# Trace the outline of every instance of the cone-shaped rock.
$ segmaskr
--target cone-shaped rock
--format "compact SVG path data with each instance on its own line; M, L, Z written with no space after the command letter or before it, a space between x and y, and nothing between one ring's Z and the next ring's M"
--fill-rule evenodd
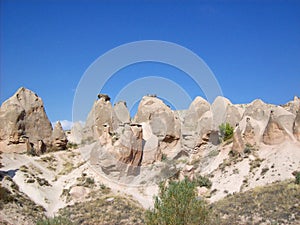
M22 87L10 98L1 105L0 112L0 141L8 141L12 143L16 144L24 142L22 137L28 138L30 142L37 146L39 140L43 140L47 144L48 140L51 136L52 132L52 127L50 122L47 116L45 111L43 102L41 98L36 94L30 90Z
M68 142L67 138L60 122L59 120L55 125L53 130L52 137L52 144L53 150L65 150Z
M286 135L287 135L285 130L284 129L281 125L281 124L277 122L274 118L273 112L271 112L269 120L264 132L263 137L263 141L265 144L272 145L278 144L282 143L285 139Z

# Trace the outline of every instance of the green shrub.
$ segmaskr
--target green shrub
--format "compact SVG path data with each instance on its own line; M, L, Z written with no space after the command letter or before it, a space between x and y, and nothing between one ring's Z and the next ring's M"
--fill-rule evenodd
M224 123L220 125L219 128L220 133L221 137L222 140L225 141L226 141L232 138L233 136L233 132L234 128L228 123L224 124Z
M77 149L78 148L78 144L76 143L68 142L67 145L67 149Z
M10 191L6 188L1 186L1 183L0 186L0 208L1 210L3 205L14 201L14 199Z
M300 184L300 171L296 171L294 173L293 171L293 175L295 176L295 184Z
M164 183L160 183L160 190L159 195L155 197L154 209L146 211L146 224L151 225L170 224L175 225L179 225L186 224L184 225L199 224L212 224L210 220L210 213L208 209L207 205L205 201L197 197L196 190L196 186L195 182L191 182L186 178L182 181L177 182L172 180L167 187Z
M167 159L167 155L163 153L162 156L161 161L166 161Z
M205 176L201 176L201 175L197 177L194 182L195 182L196 186L211 188L212 184L212 183L209 179L209 178Z
M38 225L71 225L72 223L71 221L63 217L59 216L60 217L49 218L42 220L38 221L37 224Z

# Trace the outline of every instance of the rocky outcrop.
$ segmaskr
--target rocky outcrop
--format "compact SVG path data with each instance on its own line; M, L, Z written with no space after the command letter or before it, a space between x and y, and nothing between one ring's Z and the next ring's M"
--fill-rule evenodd
M59 120L55 125L53 131L51 139L52 139L52 150L65 150L68 142L66 135L64 131L60 122Z
M134 119L134 123L146 123L150 125L152 133L158 138L159 142L159 151L171 157L175 157L177 151L180 151L179 141L181 134L180 128L181 124L179 119L174 112L159 99L155 97L146 96L142 98L142 99L139 105L137 113Z
M212 114L210 110L210 105L207 101L200 97L196 97L194 101L191 104L189 108L185 113L182 124L181 131L182 136L181 143L183 149L188 152L197 151L198 147L203 143L202 136L206 135L206 133L212 129Z
M70 132L68 133L67 134L67 138L70 143L81 144L83 137L83 128L80 122L75 122L72 127Z
M272 145L283 143L286 138L287 135L285 130L281 124L277 121L274 118L274 114L272 110L270 116L270 117L267 125L263 135L263 141L265 144Z
M142 123L143 135L143 141L144 143L143 148L143 152L142 165L148 165L152 164L157 161L160 161L162 156L162 155L159 148L159 142L158 137L153 134L151 128L151 126L147 123Z
M122 101L121 101L117 103L116 103L113 108L117 118L121 123L129 123L130 121L130 115L126 105L126 102Z
M300 98L296 96L295 96L293 100L294 101L291 101L282 106L284 109L294 114L295 115L296 115L298 110L299 110L300 106Z
M82 140L85 141L98 140L103 133L104 126L105 124L109 126L111 132L115 132L119 126L126 123L130 123L130 115L125 102L121 101L117 103L112 107L109 96L105 94L99 94L98 97L99 98L94 104L87 118L85 126L82 131Z
M243 133L243 137L245 144L252 146L255 146L257 143L255 134L255 130L251 123L251 121L250 117L247 117L246 120L246 125L245 129Z
M42 141L48 147L51 143L50 137L52 133L52 127L50 122L46 114L44 107L43 101L38 95L31 91L23 87L22 87L10 98L1 105L0 112L0 141L4 141L9 142L6 144L15 144L24 143L24 137L26 137L33 147L34 149L38 149L39 141Z
M235 130L234 128L233 137L233 143L232 150L237 153L241 154L243 153L245 148L245 144L243 140L242 133L239 126L236 126Z
M300 140L300 107L297 113L297 115L294 122L293 129L293 133L295 137L299 142Z
M105 174L116 177L122 176L122 174L128 176L133 175L137 175L139 172L139 168L142 164L143 154L143 137L142 126L138 124L126 124L120 126L113 135L110 131L110 127L108 125L104 125L103 132L94 148L91 153L91 157L90 161L92 165L99 165L101 169Z
M228 123L233 127L241 120L242 116L244 110L234 105L226 98L219 96L218 96L213 103L212 102L211 108L213 115L213 126L215 130L218 130L219 125L223 123Z

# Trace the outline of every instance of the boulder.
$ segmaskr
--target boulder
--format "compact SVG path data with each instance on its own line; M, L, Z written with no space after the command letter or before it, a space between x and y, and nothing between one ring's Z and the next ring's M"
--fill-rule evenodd
M10 98L4 102L1 106L0 111L0 141L6 141L10 144L15 144L24 143L22 137L26 136L30 143L36 148L40 139L48 146L50 145L50 139L52 132L52 127L50 122L46 114L44 107L43 101L38 95L31 91L23 87L22 87Z
M64 131L60 122L61 121L57 121L54 127L51 139L52 139L52 150L65 150L68 142L66 135Z

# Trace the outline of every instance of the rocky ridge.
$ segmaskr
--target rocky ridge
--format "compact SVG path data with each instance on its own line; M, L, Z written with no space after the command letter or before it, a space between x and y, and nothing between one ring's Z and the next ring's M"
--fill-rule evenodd
M175 111L171 109L155 96L144 96L140 102L137 113L132 119L124 101L112 105L109 96L100 93L88 116L85 124L76 123L67 134L57 122L53 129L46 114L42 100L33 92L22 87L12 97L0 106L0 148L4 153L1 161L4 166L1 170L8 174L14 170L13 180L20 186L20 190L29 196L35 203L44 207L48 215L53 215L65 206L90 199L95 187L107 186L113 191L131 195L145 208L153 206L153 196L157 191L158 181L165 179L183 179L185 175L191 179L210 179L211 186L198 186L199 195L214 202L230 194L246 191L258 186L293 178L292 172L300 170L300 102L298 97L283 106L268 104L260 100L255 100L248 104L232 104L227 98L219 97L211 104L201 97L197 97L187 110ZM225 141L221 137L219 126L227 123L233 128L233 137ZM26 151L34 156L18 154ZM37 188L41 191L36 195Z

